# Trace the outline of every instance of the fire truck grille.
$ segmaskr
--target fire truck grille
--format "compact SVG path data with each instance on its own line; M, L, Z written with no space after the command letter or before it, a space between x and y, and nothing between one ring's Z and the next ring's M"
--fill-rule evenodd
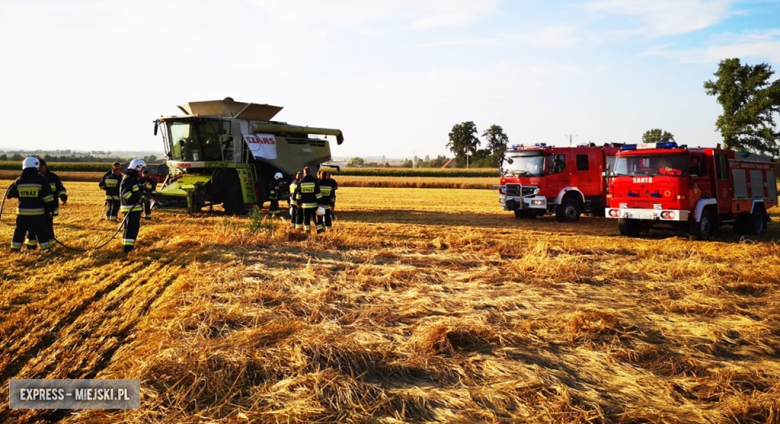
M512 197L517 197L522 195L522 197L531 196L535 193L536 187L522 186L522 193L520 189L520 186L516 185L506 185L506 195Z

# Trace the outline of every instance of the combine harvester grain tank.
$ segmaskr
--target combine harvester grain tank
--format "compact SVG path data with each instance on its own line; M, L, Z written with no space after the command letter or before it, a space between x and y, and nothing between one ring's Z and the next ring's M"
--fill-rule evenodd
M289 178L306 165L315 169L332 159L328 136L334 137L338 145L343 143L343 135L340 130L293 125L272 120L282 107L265 104L237 102L230 97L223 100L191 102L178 107L185 115L161 117L154 121L155 134L162 133L167 160L168 174L156 197L161 207L184 207L190 212L199 211L202 207L222 204L227 214L241 214L253 206L261 206L268 197L269 185L277 171L283 174L281 193L286 193Z

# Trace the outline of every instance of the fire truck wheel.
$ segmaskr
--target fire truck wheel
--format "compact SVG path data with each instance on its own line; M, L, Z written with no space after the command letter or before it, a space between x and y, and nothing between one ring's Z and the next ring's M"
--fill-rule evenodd
M618 225L619 231L621 235L631 237L637 237L639 234L641 229L641 225L639 221L628 219L618 219Z
M691 223L691 229L690 234L692 239L704 241L709 240L713 232L715 224L711 208L707 207L702 212L699 223L695 222Z
M562 203L556 207L556 219L560 222L573 222L577 221L580 217L581 213L581 208L579 202L575 199L571 197L565 197L562 201Z
M761 234L765 231L766 225L766 221L763 209L757 206L754 210L750 217L750 232L754 234Z

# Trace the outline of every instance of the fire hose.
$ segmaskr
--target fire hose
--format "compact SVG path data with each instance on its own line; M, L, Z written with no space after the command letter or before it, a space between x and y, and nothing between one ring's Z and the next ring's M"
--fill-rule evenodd
M2 201L0 204L0 220L2 217L2 213L7 195L9 193L11 186L9 186L6 190L3 197Z
M61 245L65 248L69 250L80 252L85 252L90 251L97 250L105 246L116 237L119 232L125 224L129 214L126 213L123 219L120 223L117 229L111 237L107 240L101 244L93 248L87 249L74 248L65 244L52 235L55 242ZM0 219L2 218L2 214L4 207L5 201L9 192L11 187L9 186L4 195L2 201L0 204ZM142 202L139 200L131 209L132 211L136 206Z

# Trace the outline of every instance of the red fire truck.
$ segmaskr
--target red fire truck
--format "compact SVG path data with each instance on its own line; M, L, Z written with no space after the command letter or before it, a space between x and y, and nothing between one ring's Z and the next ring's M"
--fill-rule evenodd
M774 169L771 158L717 148L688 148L672 142L624 145L616 157L614 166L609 171L607 217L617 219L621 235L636 237L643 230L663 223L675 229L689 231L693 239L707 240L724 224L732 225L737 231L759 234L764 231L769 220L767 210L777 204L777 188Z
M600 147L594 145L571 147L555 147L539 143L532 146L513 145L506 153L501 169L500 185L494 187L498 192L500 205L506 210L513 210L516 218L532 218L547 214L555 214L557 220L563 222L572 222L578 220L582 212L602 216L606 205L605 194L606 183L603 173L619 148L614 145L607 145Z

